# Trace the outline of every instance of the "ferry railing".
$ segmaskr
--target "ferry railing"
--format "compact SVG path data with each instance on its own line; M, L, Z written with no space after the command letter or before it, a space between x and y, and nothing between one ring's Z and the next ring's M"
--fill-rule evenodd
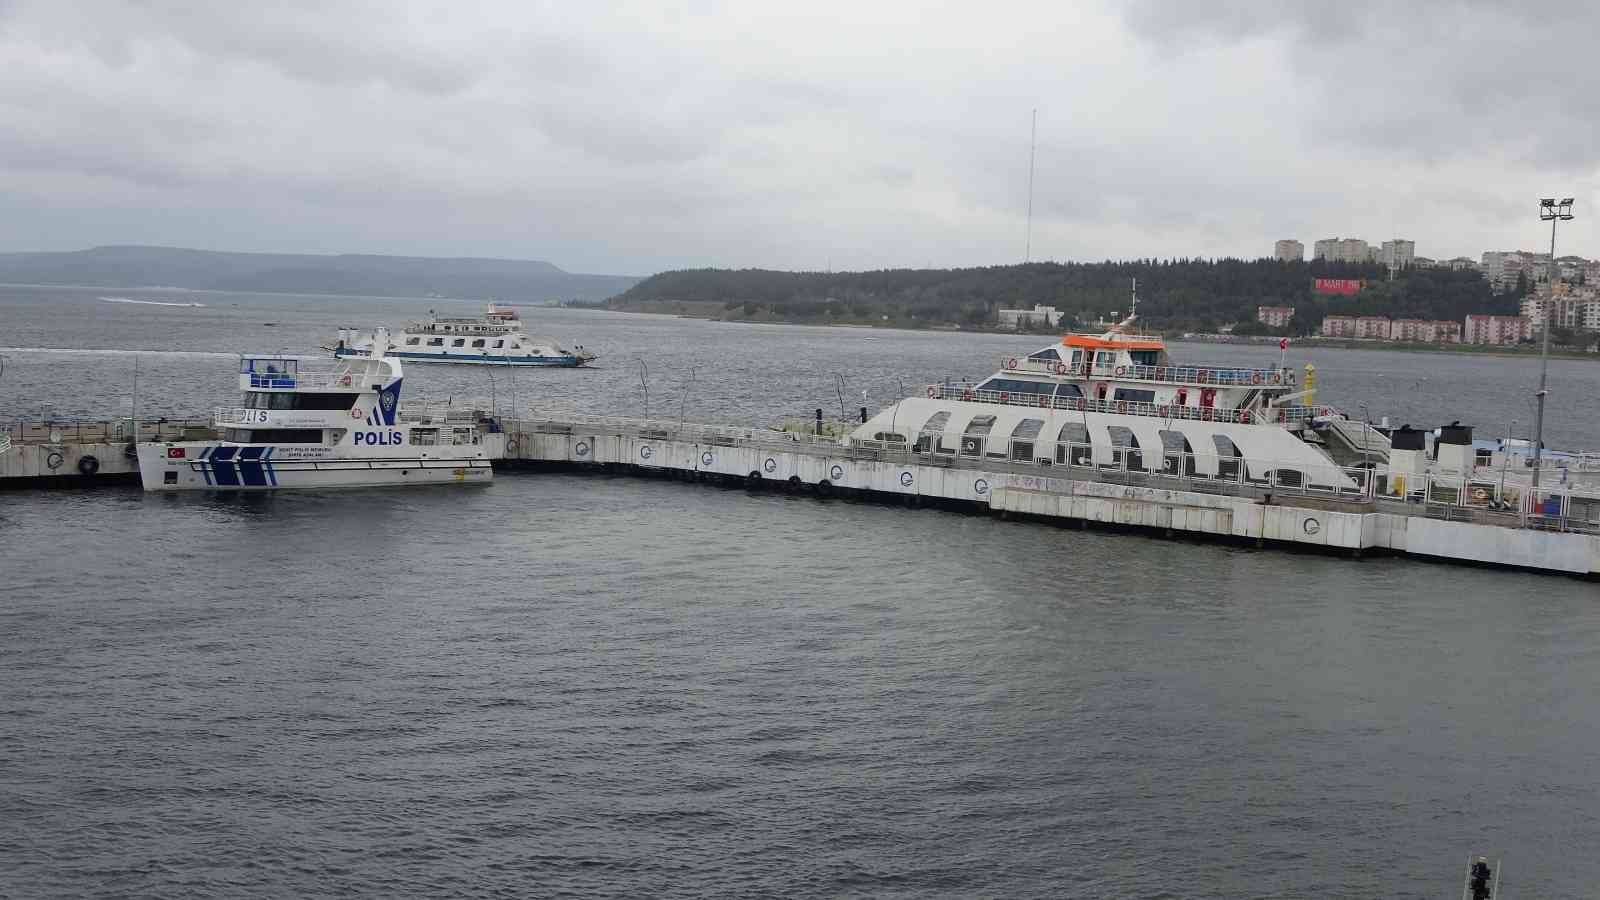
M380 386L390 380L387 373L374 374L353 372L349 367L327 370L299 371L291 373L258 373L252 372L240 373L249 379L248 386L252 388L271 389L321 389L336 390L365 389L375 386Z
M1111 365L1090 363L1073 366L1058 359L1039 359L1028 357L1004 357L1000 363L1003 370L1063 376L1076 376L1188 384L1202 386L1291 387L1296 384L1296 374L1288 368L1254 368L1195 366Z
M1335 414L1331 407L1284 407L1261 410L1235 409L1131 401L1065 397L1021 392L982 390L963 384L931 384L924 389L929 399L952 400L1049 409L1146 416L1171 420L1183 420L1232 424L1296 424Z

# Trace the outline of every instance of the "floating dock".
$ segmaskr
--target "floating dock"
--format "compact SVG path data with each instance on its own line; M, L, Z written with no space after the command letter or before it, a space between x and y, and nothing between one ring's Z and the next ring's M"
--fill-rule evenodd
M1561 488L1519 495L1516 504L1505 504L1484 471L1403 475L1359 470L1355 487L1336 488L1247 477L1253 466L1236 465L1205 476L1179 457L1142 459L1134 452L1107 455L1089 447L1058 447L1054 460L985 453L950 453L768 430L631 418L574 417L497 420L481 439L500 469L560 466L643 473L816 493L819 497L847 494L906 503L950 506L1085 527L1097 524L1147 530L1153 533L1340 552L1353 556L1390 553L1591 577L1600 575L1600 497ZM137 477L127 420L121 422L13 425L4 433L11 446L0 454L0 486L19 487L74 485ZM211 439L214 433L205 421L140 423L140 443Z

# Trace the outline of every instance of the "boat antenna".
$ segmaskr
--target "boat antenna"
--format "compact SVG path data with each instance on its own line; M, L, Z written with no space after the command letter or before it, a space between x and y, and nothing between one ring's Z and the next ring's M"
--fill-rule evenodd
M644 418L649 419L648 390L648 385L647 381L648 371L647 367L644 361L641 357L635 357L640 369L639 376L643 393L644 403Z
M1036 150L1037 108L1033 108L1032 113L1030 136L1030 147L1025 247L1024 263L1031 261L1031 225L1033 210L1034 181Z

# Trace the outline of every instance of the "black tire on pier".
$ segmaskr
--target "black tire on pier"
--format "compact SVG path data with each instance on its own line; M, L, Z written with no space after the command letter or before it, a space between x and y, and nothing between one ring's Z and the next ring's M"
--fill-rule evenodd
M823 479L817 483L815 487L816 493L819 497L826 498L832 496L833 492L833 486L829 480Z
M790 493L797 492L802 488L803 484L801 480L798 476L791 476L787 482Z
M81 475L88 477L94 476L98 471L100 467L100 463L96 457L92 455L86 455L78 459L77 468Z
M746 478L746 485L749 489L754 490L760 489L762 481L762 477L760 473L752 470Z

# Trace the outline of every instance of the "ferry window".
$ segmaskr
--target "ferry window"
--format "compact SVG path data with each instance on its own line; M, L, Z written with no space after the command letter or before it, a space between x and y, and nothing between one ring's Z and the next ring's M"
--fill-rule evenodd
M1146 390L1122 388L1116 388L1112 399L1119 401L1147 403L1153 403L1155 399L1155 390Z
M483 348L485 345L485 339L474 339L471 345L474 348Z
M405 344L408 346L417 346L420 342L420 338L415 336L407 339Z
M1056 400L1071 399L1082 399L1083 395L1082 391L1078 385L1074 384L1062 384L1057 386L1055 396Z
M1070 365L1075 368L1081 365L1083 361L1083 350L1073 350L1071 354L1071 360Z
M883 432L878 432L873 435L873 440L886 443L906 443L906 436L897 433Z
M1032 461L1034 454L1034 443L1044 424L1042 419L1024 419L1012 430L1010 441L1011 459L1019 461Z
M1231 479L1239 479L1241 472L1241 453L1233 442L1226 436L1219 434L1211 436L1219 458L1218 465L1218 476Z
M1134 350L1130 352L1130 358L1135 365L1151 366L1159 365L1159 351L1155 350Z
M1070 465L1088 465L1092 459L1091 441L1087 428L1080 422L1067 422L1061 427L1057 435L1056 463L1067 464L1070 456Z
M1040 382L1011 378L995 377L981 384L978 389L982 391L1001 392L1032 395L1041 394L1050 394L1054 388L1054 384L1050 382Z
M504 340L495 340L492 346L493 348L498 349L502 348L504 345Z
M1169 474L1194 475L1197 470L1191 446L1183 433L1175 430L1163 430L1158 433L1162 441L1163 461L1163 471Z
M1096 355L1096 361L1095 363L1097 367L1109 367L1113 365L1114 361L1114 353L1110 351L1098 351Z
M451 345L453 347L460 347L464 346L465 340L464 338L456 338Z
M951 415L949 410L937 412L928 419L922 429L917 443L914 449L923 452L931 451L948 454L954 453L954 448L945 444L943 437L943 433Z
M1055 348L1052 347L1029 355L1028 359L1043 360L1053 360L1060 361L1061 357Z
M961 455L966 456L982 456L984 446L997 417L991 415L980 415L973 418L968 424L963 434L961 442Z
M235 441L241 443L300 444L323 444L323 434L321 429L258 429L252 430L238 429Z
M1143 468L1138 441L1132 430L1124 426L1108 426L1108 430L1113 448L1113 465L1120 465L1126 462L1126 468L1130 470L1139 470Z
M443 339L436 337L434 338L430 338L428 342L428 346L443 346Z

